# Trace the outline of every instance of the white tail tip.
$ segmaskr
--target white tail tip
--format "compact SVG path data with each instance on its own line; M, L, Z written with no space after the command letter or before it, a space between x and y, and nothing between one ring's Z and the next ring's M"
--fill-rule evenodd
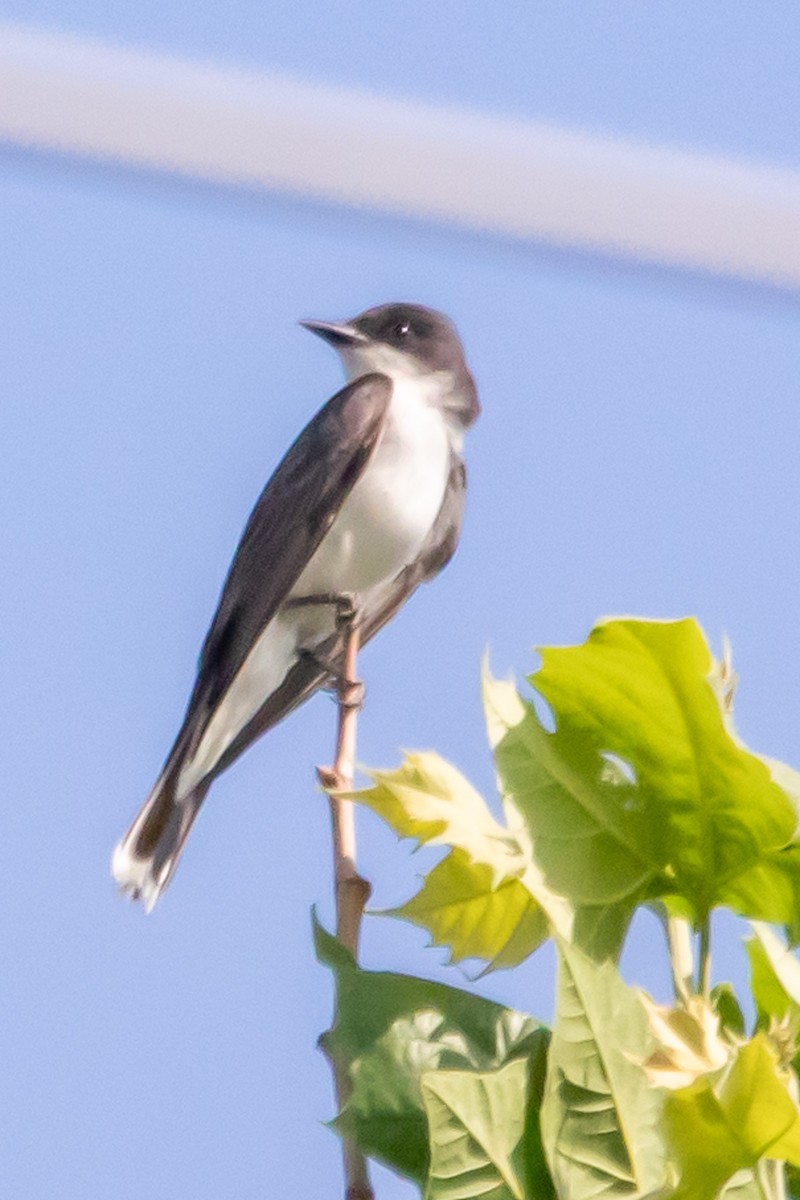
M153 910L162 890L162 882L153 875L152 859L139 858L130 853L127 844L129 839L125 838L114 847L111 863L111 872L121 891L135 901L141 901L145 912L149 914Z

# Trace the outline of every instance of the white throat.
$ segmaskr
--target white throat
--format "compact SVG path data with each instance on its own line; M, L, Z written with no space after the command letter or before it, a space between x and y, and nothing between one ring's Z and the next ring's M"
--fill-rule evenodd
M446 402L447 397L454 389L453 373L446 370L437 371L431 370L411 355L398 350L385 343L371 342L366 344L357 344L344 347L339 351L348 383L368 373L379 373L387 376L392 380L396 396L407 395L412 392L426 405L440 410L452 448L459 454L463 445L463 427L448 409Z

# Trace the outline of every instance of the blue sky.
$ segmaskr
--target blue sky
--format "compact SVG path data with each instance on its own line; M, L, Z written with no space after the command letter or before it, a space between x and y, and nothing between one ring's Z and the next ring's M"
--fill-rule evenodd
M496 672L532 670L534 643L580 641L600 614L698 615L715 643L728 631L741 677L738 726L752 747L800 764L798 387L800 355L797 295L631 267L276 198L257 198L0 149L0 363L6 400L1 407L0 544L5 807L8 831L0 925L6 967L0 1048L4 1194L23 1197L238 1199L335 1194L339 1144L321 1123L332 1114L331 1081L313 1042L330 1019L330 983L312 958L309 906L330 920L328 826L312 767L330 756L335 710L320 696L253 750L215 786L173 887L149 920L116 897L107 872L109 850L151 785L181 717L200 644L240 529L262 484L296 431L341 382L334 355L294 323L302 315L337 319L387 299L415 299L447 310L461 329L485 409L469 440L470 502L462 549L444 577L423 591L362 658L369 694L358 746L363 763L393 765L401 747L438 748L489 794L493 786L478 697L479 661L488 643ZM800 166L795 58L800 17L795 1L765 5L592 3L398 5L390 2L200 5L5 1L0 16L321 78ZM468 984L415 930L375 917L365 927L364 962ZM373 819L360 819L362 863L382 907L409 896L418 867ZM482 984L492 996L548 1016L552 960L547 950L521 969ZM641 926L626 961L628 972L661 988L653 929ZM733 930L720 930L720 973L745 978ZM402 1200L415 1190L378 1172L381 1200Z

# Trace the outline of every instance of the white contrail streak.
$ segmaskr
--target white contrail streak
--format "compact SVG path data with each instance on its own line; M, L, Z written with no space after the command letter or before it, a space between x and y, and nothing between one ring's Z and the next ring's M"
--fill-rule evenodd
M0 23L0 141L171 172L227 185L278 190L454 226L792 287L800 287L800 172L728 158L635 143L534 122L396 98L112 45L69 35Z

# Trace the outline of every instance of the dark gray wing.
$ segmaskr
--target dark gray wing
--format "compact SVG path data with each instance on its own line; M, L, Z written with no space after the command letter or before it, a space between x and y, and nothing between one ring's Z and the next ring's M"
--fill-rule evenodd
M463 519L466 485L465 463L453 453L445 496L437 518L418 558L389 583L373 590L366 598L361 620L361 640L362 646L389 621L420 584L436 576L452 558L458 543ZM246 750L249 745L305 700L325 682L326 674L312 658L304 657L298 660L283 682L242 730L214 767L212 777L218 775ZM319 647L317 656L343 670L344 650L342 637L337 633Z
M358 379L336 394L301 432L265 486L248 521L228 573L215 615L201 651L198 675L183 725L169 759L173 761L198 734L245 660L257 637L275 614L307 564L372 455L383 427L393 385L385 375L369 374Z

